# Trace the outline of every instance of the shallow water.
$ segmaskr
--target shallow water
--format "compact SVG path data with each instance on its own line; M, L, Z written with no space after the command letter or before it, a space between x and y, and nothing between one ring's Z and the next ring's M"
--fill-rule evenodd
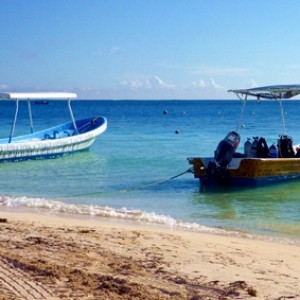
M237 232L275 236L300 237L300 181L247 189L224 190L215 192L199 192L199 183L190 172L171 180L167 179L185 172L189 167L186 158L194 156L212 156L217 144L231 130L236 130L242 105L240 101L73 101L74 116L80 118L103 115L108 119L108 130L99 137L89 151L55 159L0 164L2 206L32 207L38 209L105 216L144 221L188 228L211 230L223 229ZM240 131L242 138L240 152L247 137L264 136L269 144L276 141L282 129L278 103L268 101L260 103L249 101ZM43 129L69 120L66 104L62 102L50 102L49 105L33 105L34 124L36 129ZM300 136L297 125L297 110L300 103L296 101L285 103L286 126L288 134L293 137L295 143L300 142ZM4 137L8 135L14 110L13 104L1 103L2 123L0 134ZM20 118L25 119L17 123L17 135L29 132L26 105L20 106Z

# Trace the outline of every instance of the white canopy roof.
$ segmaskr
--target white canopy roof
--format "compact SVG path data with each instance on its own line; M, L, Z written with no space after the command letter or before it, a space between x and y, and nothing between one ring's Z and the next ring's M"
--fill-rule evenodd
M273 99L289 99L300 94L300 85L276 85L272 86L268 86L253 88L248 89L232 90L228 90L228 92L232 92L237 94L244 95L254 96L258 98Z
M35 92L31 93L0 93L0 99L27 100L31 99L36 100L42 100L40 99L47 100L64 100L73 99L77 97L78 96L74 93L58 92Z

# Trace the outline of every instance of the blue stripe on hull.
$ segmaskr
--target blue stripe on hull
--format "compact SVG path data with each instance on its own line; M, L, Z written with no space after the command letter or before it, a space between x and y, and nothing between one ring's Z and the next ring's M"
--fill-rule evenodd
M201 177L199 178L201 187L210 186L221 186L226 187L224 186L233 187L247 187L263 185L269 184L276 183L284 182L297 179L300 178L300 174L293 174L295 175L281 176L264 177L256 178L230 178L225 181L218 180L214 177L209 178Z
M0 163L11 162L17 162L29 160L51 159L59 158L60 157L69 155L81 152L84 152L89 150L89 148L84 148L86 149L81 149L74 151L58 152L60 153L45 154L30 156L15 157L0 159Z

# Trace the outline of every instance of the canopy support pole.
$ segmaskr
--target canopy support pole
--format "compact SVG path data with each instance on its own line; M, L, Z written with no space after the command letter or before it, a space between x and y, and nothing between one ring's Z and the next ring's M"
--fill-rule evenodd
M282 119L283 131L284 135L286 135L286 131L285 120L283 107L282 102L282 96L280 92L279 104L280 104L281 117Z
M29 98L28 101L28 110L30 122L30 129L32 134L34 132L33 127L33 121L32 116L31 103Z
M245 106L246 108L247 95L245 95L245 99L244 99L237 94L238 98L240 98L243 102L242 108L239 120L237 124L236 132L238 132L240 127L241 127L242 124L241 123L244 116Z
M10 134L8 143L11 143L14 133L17 119L18 112L19 106L19 99L16 99L16 107L14 119L11 130L11 133Z
M77 135L79 134L76 123L74 117L71 106L71 99L68 99L68 105L69 111L72 121L75 131Z

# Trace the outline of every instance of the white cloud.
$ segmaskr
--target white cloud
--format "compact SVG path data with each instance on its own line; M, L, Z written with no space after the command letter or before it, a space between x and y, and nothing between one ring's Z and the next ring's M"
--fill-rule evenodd
M250 88L254 88L259 86L254 79L251 79L249 85Z
M125 80L121 82L122 87L126 87L132 90L145 89L174 89L175 87L175 85L168 83L164 81L159 77L158 76L154 76L154 77L144 80L136 79Z
M216 83L215 79L211 78L209 81L205 81L202 79L197 82L193 81L191 85L186 88L189 88L191 87L204 90L225 90L227 89L223 87Z
M147 81L149 85L153 88L155 88L170 89L175 88L175 85L168 83L164 81L159 77L158 76L154 76L154 77L150 79Z
M155 76L148 79L130 79L124 80L120 83L123 88L118 89L117 87L116 91L119 90L120 95L119 98L140 99L224 99L230 97L227 92L228 87L224 87L220 84L213 78L205 80L201 79L197 81L194 81L189 84L185 85L175 85L163 80L160 76Z
M215 89L218 89L225 90L225 88L219 85L218 85L214 79L210 79L210 86Z
M192 82L192 86L198 88L206 88L207 86L206 82L205 81L201 79L202 80L200 80L197 82Z
M117 46L113 46L110 50L111 55L112 54L115 54L123 51L123 49Z
M6 84L1 84L0 82L0 88L1 90L5 90L9 88L8 87Z
M116 54L124 51L125 50L120 47L116 46L113 46L109 49L97 49L93 50L92 54L93 53L95 55L105 56L110 55L114 55Z
M135 80L125 80L121 82L121 85L132 90L136 90L143 87L144 86L143 82L138 79L133 79Z
M248 79L250 80L246 80L240 83L235 83L229 88L232 89L249 88L255 88L261 85L257 84L256 80L254 79Z

